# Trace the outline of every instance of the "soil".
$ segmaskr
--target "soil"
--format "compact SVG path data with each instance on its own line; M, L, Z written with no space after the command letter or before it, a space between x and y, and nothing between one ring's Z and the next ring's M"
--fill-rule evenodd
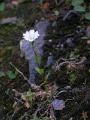
M49 3L47 4L51 5L50 10L46 4L43 6L37 2L31 2L27 0L27 2L23 2L12 8L7 8L2 12L0 14L0 19L6 19L7 17L11 18L12 17L16 17L16 20L13 24L13 21L9 22L8 23L7 19L5 24L0 24L0 120L89 120L90 116L90 109L89 111L90 105L90 21L83 18L82 19L82 15L77 12L73 12L73 11L70 5L63 4L60 8L56 5ZM46 18L50 21L50 25L47 30L45 38L45 43L43 47L44 54L42 58L41 69L43 66L44 72L43 76L37 73L36 79L40 81L36 83L39 86L33 86L37 89L33 89L24 78L28 78L29 76L28 64L26 60L20 56L20 52L19 43L22 38L22 34L27 30L34 27L35 23ZM56 110L52 104L52 102L56 99L65 101L65 105L64 109L60 110ZM53 11L57 10L60 13L56 16ZM49 56L53 57L47 60ZM12 73L8 75L8 71ZM16 78L11 78L14 77Z

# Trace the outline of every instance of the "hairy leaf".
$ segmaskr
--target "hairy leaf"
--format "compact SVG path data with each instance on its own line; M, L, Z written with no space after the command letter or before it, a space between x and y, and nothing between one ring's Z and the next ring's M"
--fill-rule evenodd
M6 74L2 71L0 71L0 77L4 77L5 75Z
M0 3L0 11L4 11L5 7L5 3L3 2L4 3Z
M85 12L85 7L79 6L80 5L74 7L74 9L75 11L80 12Z
M6 73L10 80L12 80L16 78L16 74L12 71L11 72L10 70Z
M45 74L44 73L44 69L37 67L34 69L41 75Z
M86 13L85 14L85 18L88 20L90 20L90 13L88 12Z
M83 2L84 4L84 0L72 0L72 6L77 6L82 4Z

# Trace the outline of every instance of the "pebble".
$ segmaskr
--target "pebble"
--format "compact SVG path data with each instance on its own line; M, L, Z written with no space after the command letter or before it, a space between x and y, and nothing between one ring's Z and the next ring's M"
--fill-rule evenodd
M86 33L87 37L90 37L90 26L88 26L86 30Z
M63 110L65 107L65 102L63 100L55 99L52 103L52 105L55 111L56 110Z

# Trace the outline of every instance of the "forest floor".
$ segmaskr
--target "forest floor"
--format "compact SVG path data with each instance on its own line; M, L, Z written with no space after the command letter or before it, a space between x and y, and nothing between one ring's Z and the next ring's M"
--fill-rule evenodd
M89 120L90 118L90 18L85 19L84 14L79 12L75 12L72 8L70 3L63 2L58 4L54 2L47 1L43 3L35 2L31 2L28 0L20 0L20 3L16 1L12 2L5 3L5 8L2 12L0 9L0 120ZM35 23L41 20L45 20L46 18L51 23L46 32L45 43L43 48L44 52L42 60L43 65L44 73L43 75L37 74L37 77L40 79L38 84L39 88L33 89L31 88L26 80L29 76L28 64L26 60L20 56L20 52L19 43L22 38L23 33L33 27L34 27ZM47 59L48 55L52 55L54 60L51 66L47 67L45 66ZM89 4L89 13L90 11L90 2Z

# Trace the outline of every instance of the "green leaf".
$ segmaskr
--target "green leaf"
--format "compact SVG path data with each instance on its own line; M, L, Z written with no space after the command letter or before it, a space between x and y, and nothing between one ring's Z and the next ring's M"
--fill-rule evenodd
M83 2L84 4L84 0L72 0L72 6L77 6L82 4Z
M71 73L69 77L71 83L74 83L77 77L74 73Z
M74 9L75 11L80 12L85 12L85 10L86 12L85 7L79 6L80 5L74 7Z
M35 59L36 64L40 64L40 59L39 55L35 54L34 57L34 61Z
M0 77L4 77L5 75L6 74L2 71L0 71Z
M85 18L88 20L90 20L90 13L88 12L86 13L85 14Z
M33 93L30 89L29 92L28 90L26 95L29 101L32 102L33 98Z
M82 40L86 40L90 39L86 36L81 37Z
M12 80L16 78L16 74L12 71L7 71L7 73L6 73L10 80L11 79Z
M4 3L0 3L0 11L4 11L5 7L5 3L3 2Z
M35 69L37 72L38 73L41 75L45 74L44 73L44 69L37 67Z
M72 0L65 0L66 5L67 4L71 4Z

